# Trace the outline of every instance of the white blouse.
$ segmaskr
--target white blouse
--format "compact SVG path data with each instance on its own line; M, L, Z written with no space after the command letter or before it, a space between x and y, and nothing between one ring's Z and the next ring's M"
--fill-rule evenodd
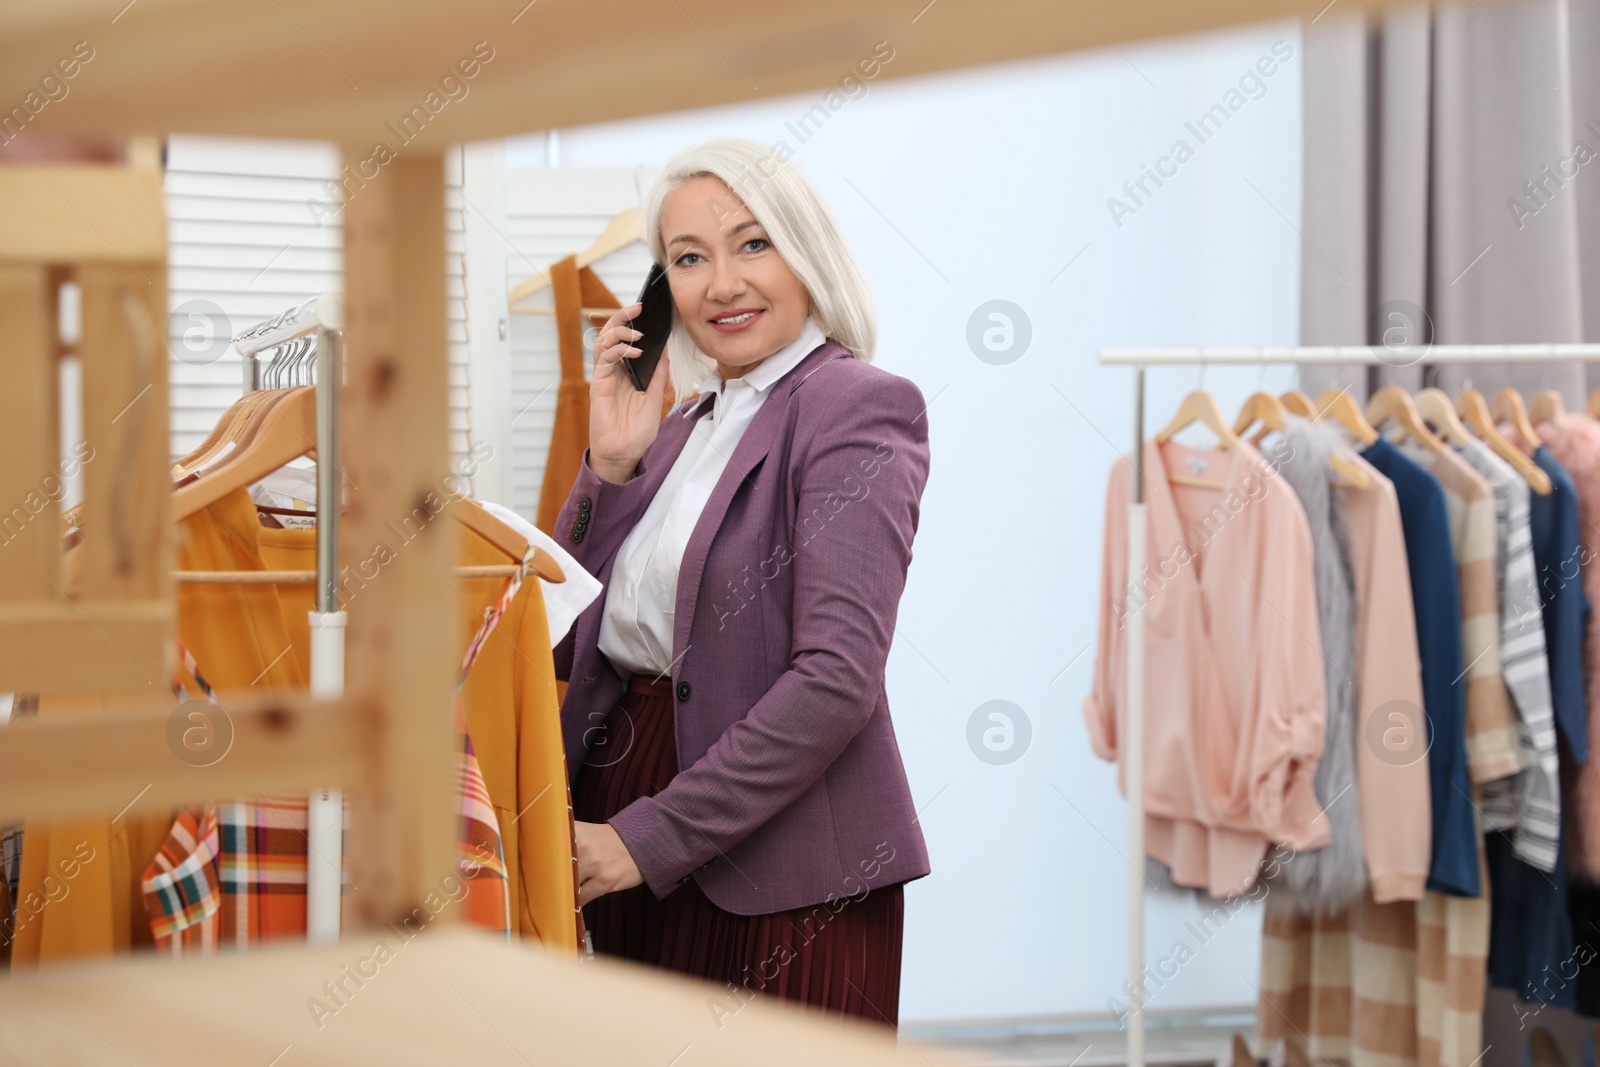
M607 588L598 641L599 648L619 671L664 676L670 673L678 576L683 554L704 507L739 442L767 396L771 385L827 340L814 319L808 316L799 337L740 377L725 382L715 368L700 383L699 392L715 394L708 416L703 414L640 520L622 543Z

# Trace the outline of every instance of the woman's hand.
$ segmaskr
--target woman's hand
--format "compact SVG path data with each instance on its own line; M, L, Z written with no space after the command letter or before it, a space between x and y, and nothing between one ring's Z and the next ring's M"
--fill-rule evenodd
M608 893L633 887L642 884L642 876L621 838L609 824L575 822L576 854L579 871L579 900L580 906ZM630 382L626 388L634 389Z
M590 467L603 480L617 484L628 482L635 467L658 433L661 421L666 380L669 376L665 356L652 375L647 391L637 391L622 360L638 355L641 350L628 343L643 335L628 324L643 306L637 302L612 314L595 340L593 378L590 389Z

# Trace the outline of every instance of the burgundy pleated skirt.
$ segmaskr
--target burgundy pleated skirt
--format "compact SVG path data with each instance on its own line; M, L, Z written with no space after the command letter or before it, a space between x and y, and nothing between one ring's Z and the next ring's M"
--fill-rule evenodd
M646 884L602 896L582 908L595 951L711 980L726 987L719 1015L735 1013L755 995L768 995L839 1014L897 1026L903 923L903 885L895 884L824 905L754 916L732 914L713 903L692 878L659 901ZM678 772L671 681L636 678L607 718L577 779L573 799L576 820L601 824L637 798L659 793Z

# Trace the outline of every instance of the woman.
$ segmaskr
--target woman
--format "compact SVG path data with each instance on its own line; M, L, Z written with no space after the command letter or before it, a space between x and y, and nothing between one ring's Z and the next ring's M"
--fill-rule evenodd
M866 284L818 192L796 167L757 142L719 138L671 161L649 198L648 227L654 261L666 264L675 312L667 356L643 393L633 387L620 361L635 354L637 303L614 314L595 339L589 449L554 532L607 588L556 650L557 674L569 683L562 710L568 768L573 773L580 897L596 950L708 978L726 986L714 1013L733 1013L759 991L839 1013L897 1024L904 883L930 871L888 712L884 671L929 465L925 403L914 383L870 366L876 327ZM681 404L661 419L668 367Z

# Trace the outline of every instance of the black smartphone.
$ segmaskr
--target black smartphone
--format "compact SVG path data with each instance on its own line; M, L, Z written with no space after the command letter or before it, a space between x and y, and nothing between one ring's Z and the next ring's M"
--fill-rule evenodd
M665 269L658 264L653 264L638 298L642 308L630 323L632 328L641 332L643 336L631 343L642 351L636 356L624 359L623 363L632 382L639 391L646 391L663 354L672 324L672 296Z

